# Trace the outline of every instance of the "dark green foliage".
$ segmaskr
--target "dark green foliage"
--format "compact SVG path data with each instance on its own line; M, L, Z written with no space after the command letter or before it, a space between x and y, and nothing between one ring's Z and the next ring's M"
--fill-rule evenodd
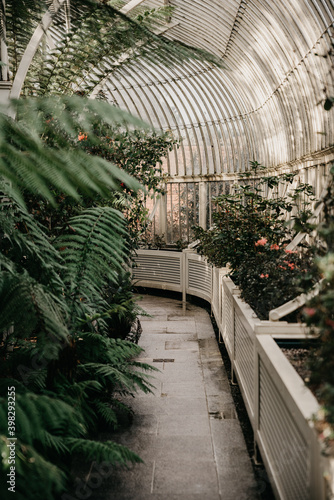
M316 257L317 272L320 273L323 279L319 294L310 301L304 309L304 319L311 328L314 329L319 338L319 346L311 355L309 361L311 369L311 374L309 383L317 393L319 399L325 408L325 419L331 424L333 428L334 424L334 211L334 188L333 184L334 174L334 167L332 166L330 174L331 176L331 181L323 200L324 202L324 219L316 228L317 233L323 244L319 247ZM326 437L333 439L333 430L331 435Z
M81 124L93 135L92 125L100 111L107 121L113 119L103 112L105 103L86 103L82 98L74 98L74 102L60 99L55 107L52 100L35 101L37 110L27 100L17 103L17 122L2 115L2 173L5 179L1 187L1 209L0 218L2 241L0 256L0 297L2 308L0 324L3 335L0 351L2 359L0 377L5 380L11 378L10 384L23 394L17 398L16 429L17 442L16 469L17 499L57 499L67 487L72 455L80 450L115 464L140 460L135 454L114 444L86 443L87 436L102 424L117 427L120 403L117 398L122 394L133 394L139 389L149 391L151 386L147 372L151 368L132 360L141 351L137 346L108 338L106 321L116 310L102 295L108 283L114 283L128 257L124 217L114 208L100 206L81 209L75 217L68 218L56 237L28 211L29 197L43 197L50 205L56 201L59 188L74 200L84 200L97 195L110 197L110 188L119 189L122 181L134 192L140 183L104 159L90 155L77 142ZM6 413L6 382L2 386L0 412ZM6 477L8 463L3 459L0 471L2 478ZM8 434L5 427L1 432L1 445L6 446ZM27 478L35 483L28 489L26 483ZM46 123L52 109L54 119ZM57 114L59 102L64 112ZM47 488L39 488L46 480ZM8 492L5 488L3 498L7 497ZM34 435L29 423L34 424Z
M26 48L27 42L31 37L36 27L47 7L49 2L41 0L6 0L5 4L6 8L5 22L9 56L10 65L10 69L14 75L15 74ZM3 38L3 33L1 33L1 38Z
M308 290L312 287L319 278L318 274L314 272L314 264L313 253L309 252L287 252L283 247L275 249L274 246L268 244L258 247L256 253L246 258L238 267L237 282L241 290L241 296L256 312L260 319L267 320L269 311L276 308ZM294 317L295 322L298 317Z
M84 211L79 215L69 220L68 232L55 239L55 245L61 253L65 263L65 270L63 274L63 279L66 286L66 293L72 306L70 313L80 315L79 310L83 308L94 311L99 303L103 307L101 300L101 289L107 280L113 281L116 277L118 272L122 272L122 265L126 259L126 247L124 243L125 230L124 225L124 220L119 212L109 207L95 207Z
M195 235L199 239L198 252L206 256L211 263L218 267L230 266L232 279L240 286L243 298L252 306L261 319L268 319L268 312L298 295L312 286L317 279L317 275L311 273L312 256L306 252L297 254L286 253L285 246L299 229L309 231L313 228L305 221L309 218L309 200L314 198L312 187L306 184L299 185L288 197L281 197L276 194L280 183L291 183L294 176L290 174L279 177L262 177L258 175L265 168L253 161L250 171L242 175L234 193L217 197L216 201L218 209L213 215L214 226L206 231L199 227L195 228ZM295 223L293 228L286 223L286 213L293 213L291 220ZM287 291L282 294L282 289Z
M128 240L123 216L112 206L117 197L111 193L117 191L135 200L140 183L111 162L121 163L126 156L131 157L131 167L144 182L151 181L149 188L161 189L155 177L157 157L174 143L154 134L145 138L145 132L134 133L128 142L129 130L145 127L139 120L100 100L87 100L79 96L88 95L110 74L140 57L159 63L172 65L188 58L202 59L203 53L153 35L145 26L145 19L130 20L102 1L71 0L69 31L65 32L63 11L54 17L55 51L48 51L48 39L43 40L25 81L24 95L33 97L11 102L10 118L5 108L0 115L1 236L0 259L1 340L0 397L1 498L11 498L6 482L8 468L7 387L16 387L16 497L20 500L58 500L69 487L72 455L78 453L85 459L105 460L114 465L125 465L140 458L125 448L110 442L102 444L94 441L94 431L102 424L117 427L119 411L124 409L119 395L151 390L149 366L133 360L142 351L137 345L109 337L113 322L121 324L125 311L134 316L136 308L125 286L124 294L120 293L118 276L128 263ZM52 1L6 0L6 41L8 45L10 71L14 78L32 34ZM103 130L119 131L113 159ZM64 210L62 220L57 204L65 199L70 204ZM145 142L153 145L148 155ZM109 285L114 288L110 294L105 293ZM214 58L207 56L207 62L215 62ZM54 214L57 226L53 227Z
M137 455L124 447L109 441L102 443L84 438L87 433L85 426L87 422L79 404L73 404L74 400L69 398L69 402L65 402L60 399L46 395L38 395L18 386L17 381L10 379L1 380L1 394L5 394L8 387L16 386L16 434L20 438L15 442L16 456L16 485L15 498L22 500L28 498L36 498L41 500L59 498L60 493L67 487L67 475L66 471L69 457L75 454L81 454L86 460L105 461L109 463L123 465L129 462L137 462L141 461ZM8 433L7 428L7 400L3 397L0 401L1 420L0 433L0 448L2 455L2 473L8 473L10 467L8 441L5 437ZM1 482L2 498L10 498L5 482ZM29 476L29 492L26 481Z
M31 193L41 196L52 204L56 204L54 189L66 194L78 201L83 194L91 196L98 194L106 197L110 196L110 190L120 189L120 183L127 185L130 189L137 190L140 186L137 181L111 163L97 156L93 156L87 161L87 152L78 147L78 134L83 130L90 135L91 142L99 145L100 138L93 132L97 116L111 126L115 121L122 122L126 126L136 125L143 126L141 121L101 101L87 100L74 96L71 99L67 97L30 99L12 102L12 109L16 112L18 120L14 121L4 114L0 114L0 173L5 180L12 184L5 189L10 192L22 203L21 187Z
M162 169L162 160L178 143L169 132L160 133L138 129L130 130L125 130L118 127L102 127L96 123L95 133L100 139L99 145L90 140L90 135L85 136L81 143L82 148L91 155L96 155L113 163L139 181L146 189L141 189L136 192L123 182L119 183L123 191L115 193L111 204L123 211L126 216L128 235L132 248L137 248L139 243L143 243L145 233L150 223L146 206L146 200L155 195L159 195L164 192L164 187L166 176Z
M133 286L130 272L123 271L118 273L114 281L109 282L104 291L104 297L108 305L109 316L106 320L107 332L108 336L125 339L129 333L132 326L138 314L143 313L143 312L138 306L133 296Z
M67 487L70 459L74 453L86 453L86 459L94 458L124 465L128 461L138 461L139 457L128 450L113 443L99 443L85 440L101 424L114 427L118 425L118 397L123 394L133 394L138 390L151 391L149 375L142 372L151 370L150 366L133 361L142 349L131 343L108 338L106 320L118 311L113 304L106 301L102 294L108 283L113 283L126 257L126 245L123 238L124 220L120 213L109 207L97 207L88 209L69 221L68 232L57 238L52 245L47 233L22 206L4 195L4 244L1 255L0 292L2 306L1 327L5 333L0 347L2 359L0 374L3 380L0 386L1 403L0 412L6 413L7 405L6 394L8 385L16 387L16 436L18 436L16 462L17 491L18 498L44 498L55 499ZM35 484L27 494L25 481L26 477L41 484L43 478L48 481L47 490L38 491ZM3 447L8 435L5 417L1 431ZM4 459L0 473L5 475L8 468Z

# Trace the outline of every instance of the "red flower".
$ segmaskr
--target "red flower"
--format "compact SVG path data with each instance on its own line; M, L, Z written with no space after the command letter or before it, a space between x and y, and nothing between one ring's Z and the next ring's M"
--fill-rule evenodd
M260 278L268 278L269 276L269 274L263 274L263 272L260 276Z
M266 238L262 238L258 240L255 244L255 246L263 246L267 243L267 239Z
M298 251L294 251L286 249L285 248L285 252L288 254L296 254L297 252Z
M270 250L279 250L279 248L280 248L278 244L273 244L270 246Z
M78 141L87 140L87 134L80 132L78 136Z

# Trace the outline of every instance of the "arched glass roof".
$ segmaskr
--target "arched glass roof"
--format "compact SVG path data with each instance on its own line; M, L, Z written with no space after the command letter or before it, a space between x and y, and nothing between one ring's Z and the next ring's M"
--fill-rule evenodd
M324 98L324 88L332 85L329 58L321 57L328 54L334 41L334 3L330 0L241 0L216 1L208 0L170 0L169 4L174 7L170 27L164 34L166 37L208 50L224 60L224 69L217 68L207 63L189 62L178 67L168 68L138 61L135 65L109 78L105 84L109 99L162 129L169 129L182 139L182 146L171 155L168 161L168 170L171 176L218 176L247 169L250 160L255 159L269 168L304 165L333 153L333 115L325 112L319 104ZM142 1L140 6L157 7L167 3L163 0Z
M247 169L251 160L256 160L270 169L295 169L326 163L334 157L333 124L333 111L325 113L322 106L326 93L333 96L334 38L334 0L115 0L111 3L127 14L135 14L140 8L149 9L170 5L173 11L155 31L169 40L175 40L209 51L222 61L224 67L218 67L209 62L190 59L180 64L166 65L138 58L130 65L120 65L90 93L93 98L101 89L109 100L163 130L171 130L175 136L182 139L180 147L171 153L166 164L166 169L173 180L184 181L204 179L218 180ZM56 46L60 28L65 34L68 27L64 21L62 27L46 15L39 34L47 33L47 42L50 48ZM50 9L65 14L70 12L71 0L49 0ZM18 96L24 77L26 68L20 67L13 85L12 95ZM23 57L24 65L29 66L29 58Z

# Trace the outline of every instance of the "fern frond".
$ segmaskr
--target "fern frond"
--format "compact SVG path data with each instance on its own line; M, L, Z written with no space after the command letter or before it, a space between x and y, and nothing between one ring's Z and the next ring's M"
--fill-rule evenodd
M204 61L221 66L221 61L207 52L189 47L154 34L151 29L169 19L173 9L164 7L159 9L144 9L144 15L141 14L142 9L133 11L134 19L125 16L109 4L84 0L71 0L71 24L70 31L66 33L60 23L57 23L54 30L56 48L46 56L42 51L35 58L35 64L31 67L26 83L26 93L65 93L69 94L79 91L87 95L109 75L114 72L140 58L152 61L169 67L187 60L192 59Z
M16 479L16 492L15 497L19 500L25 500L29 498L36 500L52 500L59 498L60 494L66 490L68 478L68 474L41 453L37 452L35 448L31 446L27 446L23 443L17 442L17 454L16 467L18 472ZM29 485L28 487L26 479L29 476ZM27 496L27 487L29 490L29 496Z
M56 455L61 455L65 454L69 452L69 449L64 441L63 437L56 436L45 430L42 430L41 435L41 443L44 449L47 450L49 449L54 451L58 454Z
M51 398L45 395L39 395L29 392L22 394L16 393L16 399L15 410L16 419L15 424L17 437L19 438L20 442L38 449L54 447L57 451L66 452L66 445L64 439L69 437L76 438L83 437L82 414L71 405L66 403L60 399ZM5 397L0 398L0 408L7 408L7 402ZM6 420L0 423L0 433L6 433Z
M17 201L24 205L23 198L20 189L23 188L28 192L41 195L55 206L54 188L78 200L84 194L91 197L97 194L109 198L111 190L120 189L120 183L127 185L129 189L136 190L140 188L139 182L132 178L128 174L102 158L88 154L80 145L78 134L82 131L88 134L92 143L98 143L100 139L94 132L95 123L99 120L111 125L120 124L144 127L141 121L122 111L102 101L85 99L74 96L70 98L65 96L56 98L25 99L12 102L12 107L18 118L15 122L5 114L0 114L0 174L5 181L11 183L11 192L15 194Z
M101 290L107 278L112 279L116 269L120 269L126 256L125 250L126 248L123 237L125 233L123 217L120 213L109 207L96 207L84 211L78 216L70 219L71 232L58 238L55 243L56 247L60 250L66 265L66 271L63 279L67 286L74 307L80 308L80 303L89 305L93 299L96 305L102 305Z
M67 444L73 453L78 453L84 456L88 460L93 460L99 462L106 461L112 464L126 466L130 463L141 463L142 459L138 455L127 448L121 445L111 441L107 441L103 443L90 440L72 439L68 439Z
M39 342L43 344L49 335L53 340L66 341L68 334L68 330L64 316L64 311L57 306L57 299L48 288L42 285L32 278L25 272L20 274L12 275L7 272L0 273L0 302L2 306L0 318L0 330L7 330L11 325L15 325L15 338L20 336L26 338L32 335L37 331L40 333Z
M15 75L19 64L22 58L25 49L35 29L39 23L43 14L48 7L49 2L41 0L6 0L5 4L6 12L6 40L8 44L8 49L11 72Z
M129 366L115 366L97 363L86 363L78 367L78 372L83 374L87 373L90 374L95 372L96 376L113 386L115 390L124 394L137 392L139 389L146 393L152 392L153 385L148 380L149 376L145 374L129 370Z
M49 238L45 230L32 215L25 210L15 198L0 192L0 225L3 235L1 248L2 254L5 254L2 260L3 268L13 273L18 272L22 272L22 268L28 271L30 275L53 290L60 290L64 287L60 279L59 274L63 267L60 255L51 243ZM7 186L0 184L0 188L4 192Z
M102 401L98 400L94 402L94 406L96 410L98 416L100 416L106 424L112 426L116 426L118 421L117 416L115 412L109 403Z

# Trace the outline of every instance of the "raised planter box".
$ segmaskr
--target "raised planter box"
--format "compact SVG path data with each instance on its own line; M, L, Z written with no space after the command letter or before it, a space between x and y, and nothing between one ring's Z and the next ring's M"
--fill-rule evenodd
M142 250L139 255L138 266L134 271L134 278L138 286L146 286L181 291L185 302L187 294L198 296L210 302L219 331L220 338L224 341L231 360L233 376L237 378L254 432L255 443L259 448L277 498L287 500L329 500L334 498L334 459L323 455L322 448L313 425L312 417L320 409L317 401L280 349L275 339L305 338L307 328L300 324L292 324L282 321L261 321L247 304L240 298L238 289L226 275L228 269L217 269L208 264L206 260L193 251L174 252L148 251Z

